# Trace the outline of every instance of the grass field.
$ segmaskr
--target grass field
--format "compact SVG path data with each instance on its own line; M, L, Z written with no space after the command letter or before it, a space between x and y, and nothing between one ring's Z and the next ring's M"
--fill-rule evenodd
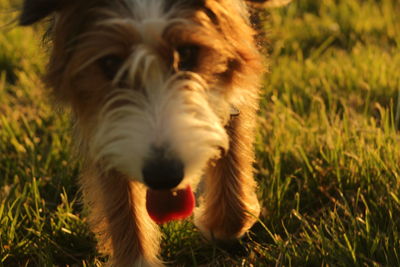
M205 242L190 221L173 223L163 226L162 256L175 266L400 266L400 99L400 2L396 0L295 0L290 6L270 11L265 27L269 40L267 46L271 56L271 71L266 77L262 97L256 146L257 156L256 166L259 198L265 208L260 221L237 247L228 250ZM52 106L40 80L46 57L39 33L41 28L25 29L7 25L17 14L12 12L11 0L0 0L0 172L0 266L97 266L106 259L96 252L94 238L86 224L86 210L82 207L76 185L80 165L70 146L72 139L67 113Z

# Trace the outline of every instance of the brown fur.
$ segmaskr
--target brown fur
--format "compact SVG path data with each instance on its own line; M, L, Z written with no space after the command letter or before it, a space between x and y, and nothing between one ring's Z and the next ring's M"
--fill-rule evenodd
M137 182L131 182L120 174L114 173L100 174L95 166L92 166L87 169L82 176L81 183L85 204L91 208L90 224L92 225L92 229L97 235L99 242L99 248L103 253L111 255L112 259L109 263L110 266L134 266L138 258L142 257L144 261L143 266L158 266L160 262L157 257L159 250L159 242L160 236L155 224L148 216L142 216L147 213L145 206L145 186Z
M230 138L230 148L227 154L216 162L214 166L210 166L206 173L205 187L205 191L203 195L203 202L196 214L195 222L206 236L210 239L214 238L219 240L228 241L242 236L254 223L257 219L260 209L255 192L256 185L253 179L253 166L254 159L253 144L255 120L255 113L254 106L249 108L241 106L241 112L240 116L233 118L227 127Z
M115 84L105 78L96 62L105 54L115 54L123 58L129 57L133 46L142 42L140 34L129 21L124 19L132 16L123 0L108 1L102 0L74 1L62 1L53 8L57 13L56 21L51 32L52 50L45 80L49 86L54 89L54 95L59 102L72 108L76 122L76 130L79 138L78 146L85 160L85 167L80 181L85 202L91 209L90 221L93 231L98 235L100 250L111 255L110 266L158 266L162 264L158 258L160 234L155 224L148 215L145 206L146 187L141 182L133 181L117 170L104 170L101 163L94 160L89 153L89 144L97 125L101 108L110 96L110 92ZM224 103L230 103L240 111L240 116L220 119L227 120L225 128L229 138L229 149L220 159L212 159L205 172L205 191L201 199L200 207L195 210L195 222L206 237L224 240L230 240L241 237L254 223L257 219L260 209L255 191L257 185L253 179L253 165L254 157L253 144L259 85L263 67L262 59L254 42L255 31L249 26L246 9L235 7L236 0L214 0L194 1L186 0L187 5L175 11L177 16L194 22L189 24L170 24L160 37L156 29L145 38L154 39L154 46L149 42L149 49L162 60L164 66L171 66L176 69L178 62L173 53L174 48L181 44L192 43L202 47L194 72L200 75L208 84L210 88L219 88L220 98L218 102L209 104L216 110ZM26 0L31 4L24 6L38 13L31 14L25 9L21 20L21 24L30 24L51 12L51 7L44 12L39 12L41 5L35 6L35 0ZM118 22L100 25L96 22L115 18ZM149 82L134 79L136 88L141 86L137 84Z

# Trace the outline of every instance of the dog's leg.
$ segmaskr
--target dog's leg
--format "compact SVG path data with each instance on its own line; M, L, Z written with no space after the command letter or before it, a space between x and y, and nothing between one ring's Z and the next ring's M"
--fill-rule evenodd
M100 249L111 256L110 260L108 265L118 267L133 266L137 267L152 266L163 266L157 257L159 250L159 244L160 236L158 228L151 220L147 213L145 206L146 192L144 186L137 182L129 181L118 174L96 175L95 172L86 172L82 179L82 184L85 202L91 207L91 214L90 219L94 232L98 235L99 245Z
M230 138L230 147L228 153L209 168L206 174L204 191L200 205L195 214L195 223L207 238L227 241L241 237L256 221L260 211L259 205L255 191L256 185L253 176L253 167L254 155L253 146L255 118L255 109L247 107L241 107L239 116L232 117L227 128Z

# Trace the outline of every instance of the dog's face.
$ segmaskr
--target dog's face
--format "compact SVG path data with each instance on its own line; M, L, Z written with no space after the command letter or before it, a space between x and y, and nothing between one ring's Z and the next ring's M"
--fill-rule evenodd
M170 189L190 184L194 186L208 164L229 150L229 139L227 128L233 108L239 109L247 99L256 97L251 87L257 87L261 63L253 38L254 33L247 20L247 10L242 0L124 0L48 1L30 0L32 6L25 8L38 11L42 2L53 3L56 13L52 30L53 50L51 55L47 80L59 100L71 106L77 121L77 130L81 139L81 144L92 164L99 164L105 171L116 170L155 189ZM51 10L36 15L25 12L26 25L48 14Z

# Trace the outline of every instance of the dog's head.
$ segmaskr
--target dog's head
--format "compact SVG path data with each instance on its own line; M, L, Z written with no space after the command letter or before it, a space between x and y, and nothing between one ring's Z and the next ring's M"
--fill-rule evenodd
M254 33L248 20L248 12L245 2L240 0L26 0L20 20L21 24L28 25L52 14L53 19L50 34L53 46L46 79L58 100L71 107L76 117L77 127L83 148L92 162L103 166L104 171L116 170L155 189L169 189L186 186L200 177L204 169L211 160L219 157L229 149L229 137L226 130L234 107L239 108L255 97L262 65L254 40Z

